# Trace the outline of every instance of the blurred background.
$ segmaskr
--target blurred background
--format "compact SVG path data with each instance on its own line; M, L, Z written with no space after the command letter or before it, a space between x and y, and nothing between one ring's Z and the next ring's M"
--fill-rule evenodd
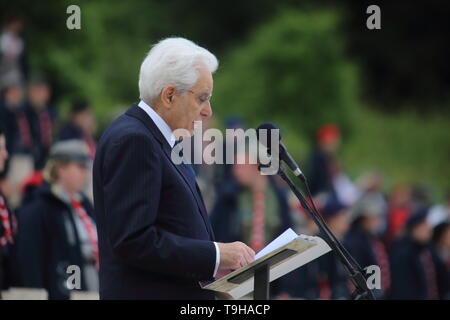
M213 52L219 60L219 68L214 77L213 118L208 125L219 128L254 127L269 120L281 128L285 143L308 177L315 200L361 264L383 264L392 283L384 283L390 290L380 291L379 298L449 299L450 232L448 225L450 214L450 41L450 6L444 1L340 1L284 0L206 1L202 0L164 1L129 0L125 1L0 1L0 120L8 154L1 176L0 188L9 209L9 221L4 230L3 264L19 263L21 271L14 275L8 274L9 266L3 267L3 289L13 286L45 287L50 285L22 266L37 259L29 254L34 229L21 238L21 220L26 231L32 224L39 188L65 178L70 186L72 177L48 159L50 155L74 148L91 161L95 154L95 144L108 124L138 100L138 74L140 65L151 45L169 36L185 37ZM219 241L230 241L238 239L250 241L254 230L252 215L252 176L257 172L254 167L224 166L197 166L196 171ZM347 279L336 271L335 261L327 261L293 276L293 281L275 283L274 298L349 298ZM275 205L265 207L267 242L286 226L308 234L317 233L306 214L300 209L285 185L276 178L257 182L273 191L265 200ZM381 30L368 30L366 7L375 3L381 7ZM66 8L75 3L81 8L81 30L68 30ZM394 277L409 268L411 279L421 278L422 286L409 289L407 277L395 284ZM77 191L92 203L90 175L86 174L84 186ZM83 148L72 145L55 147L55 142L82 140ZM429 267L423 247L429 248L433 267ZM46 178L53 171L62 171L52 179ZM67 294L55 293L54 298L68 298ZM89 289L95 292L95 280L91 280ZM232 228L233 220L243 228ZM358 247L361 242L367 242L367 248ZM68 206L77 214L77 205ZM313 281L304 284L305 275ZM417 250L411 243L421 243ZM91 215L87 204L84 212Z

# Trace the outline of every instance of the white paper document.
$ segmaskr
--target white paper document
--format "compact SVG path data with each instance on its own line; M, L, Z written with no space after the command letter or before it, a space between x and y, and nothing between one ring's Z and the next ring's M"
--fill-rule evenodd
M283 246L290 242L291 241L297 238L299 236L290 228L289 228L265 247L261 250L255 255L255 260L256 260Z

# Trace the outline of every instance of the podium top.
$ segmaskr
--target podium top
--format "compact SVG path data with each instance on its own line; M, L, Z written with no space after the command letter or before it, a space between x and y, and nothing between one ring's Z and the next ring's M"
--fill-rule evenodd
M269 265L269 280L270 282L315 259L331 250L331 249L325 241L318 237L313 237L304 235L300 235L281 247L270 252L254 261L246 266L236 270L225 276L217 280L202 287L204 289L225 293L237 299L253 291L254 274L255 270L264 265Z

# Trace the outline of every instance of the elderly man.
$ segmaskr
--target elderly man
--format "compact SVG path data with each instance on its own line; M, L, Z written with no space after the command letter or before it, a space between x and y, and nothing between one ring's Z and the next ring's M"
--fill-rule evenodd
M94 198L99 240L100 262L100 299L214 299L213 293L200 288L199 281L212 280L218 272L245 266L254 259L254 251L241 242L225 243L214 242L213 232L192 168L186 164L175 165L171 159L171 151L175 143L174 130L181 129L192 134L195 122L212 116L210 101L213 85L212 74L217 68L218 62L213 54L188 40L180 38L169 38L160 42L153 47L142 63L139 78L140 101L112 123L100 139L94 164Z

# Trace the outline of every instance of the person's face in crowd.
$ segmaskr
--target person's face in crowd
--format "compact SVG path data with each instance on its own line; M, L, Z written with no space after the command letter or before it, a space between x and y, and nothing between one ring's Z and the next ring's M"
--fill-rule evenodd
M363 216L362 224L363 228L367 231L372 234L376 234L379 229L381 221L380 217L377 215L369 215L364 217Z
M211 105L209 100L211 96L213 88L213 81L212 74L205 67L201 67L198 69L199 75L198 81L188 92L177 92L176 88L172 86L167 86L163 90L160 98L165 109L165 118L172 130L181 129L186 129L190 135L193 135L194 129L194 121L201 121L210 117L211 117L212 113Z
M47 84L43 83L44 84L30 84L28 88L28 96L32 106L35 110L39 111L46 107L49 101L51 92L50 88Z
M399 185L401 186L397 186L391 194L390 199L390 205L393 206L405 206L409 204L411 200L411 192L409 187L407 186Z
M328 219L328 224L332 232L338 237L342 237L348 230L350 225L348 216L347 211L343 210L342 210L334 216Z
M427 243L431 240L432 234L432 230L429 224L425 221L424 221L412 228L411 234L414 240L418 242L423 244Z
M96 124L94 116L91 111L87 109L81 112L76 113L73 117L73 123L82 129L82 130L85 134L92 135L95 133L96 129Z
M89 172L87 167L81 164L74 162L70 162L63 165L58 166L58 182L67 192L71 193L75 193L81 191L84 187L86 185Z
M0 136L0 172L2 172L4 170L6 161L9 155L7 150L6 147L6 142L5 135L3 134L1 135Z
M11 86L6 89L5 88L4 100L5 98L5 103L9 109L14 109L18 107L19 107L22 102L23 96L23 92L20 86Z
M340 145L341 141L340 137L336 137L331 139L331 138L321 142L320 147L321 145L322 150L323 150L328 153L332 154L336 152Z

